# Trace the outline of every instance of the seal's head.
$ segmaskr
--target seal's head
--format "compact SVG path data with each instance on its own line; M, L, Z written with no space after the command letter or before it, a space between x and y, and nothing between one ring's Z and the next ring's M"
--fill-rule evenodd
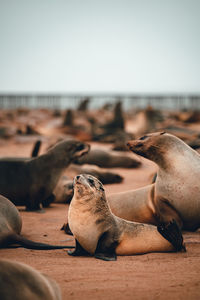
M88 152L90 148L91 147L87 144L77 140L73 139L67 139L58 143L47 152L54 153L57 157L57 159L61 159L64 166L65 166L71 162L82 156Z
M91 175L87 174L80 174L82 175L77 175L74 179L74 194L76 198L85 201L86 198L90 199L91 201L95 200L105 198L105 192L102 183L95 177Z
M187 162L191 161L192 157L196 157L198 155L199 160L199 155L189 146L183 141L179 138L171 134L164 132L156 132L154 133L146 134L137 140L129 141L127 144L128 148L133 152L137 154L153 161L158 164L160 168L164 169L168 169L173 168L174 170L175 164L177 166L181 165L182 166Z
M130 150L135 153L146 158L153 160L155 155L159 154L159 152L163 152L163 141L162 136L165 135L165 132L157 132L155 133L147 134L143 136L137 140L133 140L128 142L127 145ZM162 144L162 148L161 146Z

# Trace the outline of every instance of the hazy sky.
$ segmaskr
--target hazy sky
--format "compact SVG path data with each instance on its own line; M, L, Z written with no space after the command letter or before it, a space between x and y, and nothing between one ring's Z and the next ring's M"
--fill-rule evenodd
M71 92L200 92L200 0L53 0L0 0L0 92L30 91Z

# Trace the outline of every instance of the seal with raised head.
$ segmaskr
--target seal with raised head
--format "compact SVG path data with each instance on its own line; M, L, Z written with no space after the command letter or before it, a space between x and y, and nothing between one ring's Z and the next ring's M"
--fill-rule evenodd
M50 245L48 244L35 242L27 239L21 235L20 234L22 227L22 220L20 215L17 209L13 203L6 198L0 195L0 248L6 248L12 245L19 245L25 248L39 250L45 250L69 248L75 248L72 246L64 246Z
M130 150L137 154L153 161L158 165L157 177L155 183L139 189L111 195L108 198L111 209L115 214L126 219L133 221L143 222L156 225L160 222L167 223L174 219L182 229L193 231L200 227L200 187L198 179L200 175L200 155L180 139L170 134L163 132L157 132L155 133L147 134L139 139L131 141L127 144Z
M46 275L41 273L35 269L23 263L9 260L5 259L0 259L0 292L2 300L8 300L12 299L19 300L34 300L32 299L42 300L46 299L51 300L61 300L62 298L60 289L57 283L52 279Z
M44 154L31 159L15 158L4 158L0 159L0 194L8 198L16 205L24 206L25 204L27 210L36 210L40 209L40 202L45 207L49 205L54 198L52 193L64 169L72 162L89 151L89 145L74 139L67 139L57 144L51 148Z
M104 189L102 183L96 178L90 175L83 174L75 177L74 182L74 195L69 207L68 218L69 226L76 240L76 250L67 252L72 255L82 255L89 254L104 260L115 260L117 255L126 255L141 254L151 252L160 252L179 251L184 248L182 235L175 221L172 222L167 225L160 224L158 227L151 225L137 223L128 221L115 216L111 211L107 202Z

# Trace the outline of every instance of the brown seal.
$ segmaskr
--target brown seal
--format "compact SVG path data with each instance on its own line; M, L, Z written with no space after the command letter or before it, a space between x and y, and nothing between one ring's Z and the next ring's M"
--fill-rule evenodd
M178 251L184 248L182 235L175 221L168 224L167 226L161 225L157 227L152 225L143 224L127 221L116 216L112 213L107 202L103 186L101 182L96 178L90 175L83 174L77 176L74 180L74 195L69 207L68 218L69 226L76 240L76 248L74 252L67 252L72 255L83 255L87 253L101 259L108 260L115 260L117 255L126 255L141 254L151 252L159 252Z
M115 151L108 151L100 149L90 149L89 153L75 161L76 163L81 164L91 164L96 165L100 167L107 168L119 167L128 168L136 168L140 166L141 162L136 158L132 158L124 154L125 153L121 154L115 153Z
M25 248L39 250L45 250L69 248L75 248L72 246L60 246L34 242L30 240L27 239L21 235L20 234L22 226L22 220L20 215L17 209L13 203L6 198L0 195L0 248L5 248L10 246L11 245L16 245L16 244L20 245Z
M0 194L8 198L16 205L25 205L27 210L38 210L40 207L40 202L45 207L49 205L53 200L54 198L52 193L64 169L72 162L89 151L89 145L79 141L73 139L60 142L50 149L44 154L31 159L7 158L0 159Z
M51 300L62 300L61 292L59 287L55 281L44 274L41 273L35 269L23 263L9 260L4 260L0 259L0 290L2 300L12 299L19 300L34 300L32 299L42 300L46 299Z
M109 196L109 203L113 212L117 215L132 221L144 222L157 225L160 221L167 223L174 219L183 229L193 231L200 227L200 186L198 180L200 173L200 155L180 139L170 134L163 132L155 132L157 133L147 134L138 140L133 140L128 143L128 147L135 153L153 161L159 166L155 183L140 189L126 192L119 194L114 194Z
M111 172L106 169L101 168L95 165L88 165L86 164L82 165L70 164L70 166L64 171L64 175L59 179L59 181L54 190L53 193L55 195L55 199L54 202L59 203L69 203L71 200L73 196L73 178L77 175L81 173L84 173L92 175L96 177L104 184L120 183L123 179L124 178L117 173L113 172Z

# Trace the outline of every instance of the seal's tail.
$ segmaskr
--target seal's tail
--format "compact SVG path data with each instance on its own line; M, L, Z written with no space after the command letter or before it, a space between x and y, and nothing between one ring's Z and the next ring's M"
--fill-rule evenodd
M20 235L14 234L11 235L9 235L4 243L4 247L11 245L17 244L23 247L28 249L39 250L46 250L63 249L69 249L76 248L73 246L69 246L51 245L43 243L36 242L29 240L24 237Z
M181 231L177 224L175 220L172 220L170 223L166 224L162 223L157 226L157 229L160 234L172 244L177 252L180 251L184 251L185 253L186 249L185 246L183 242L183 239Z

